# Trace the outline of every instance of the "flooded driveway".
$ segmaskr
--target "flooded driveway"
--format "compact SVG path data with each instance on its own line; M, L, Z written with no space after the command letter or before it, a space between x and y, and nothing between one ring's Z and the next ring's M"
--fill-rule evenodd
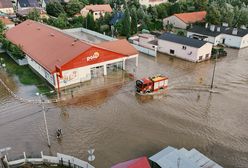
M8 146L13 147L9 154L13 159L19 157L24 150L29 155L37 156L41 150L46 154L60 152L72 155L87 161L87 148L92 145L95 149L96 160L92 164L98 168L107 168L116 163L145 155L150 156L169 145L179 148L195 148L210 158L226 168L247 168L248 162L248 76L248 49L239 50L227 49L228 56L218 60L216 68L215 89L216 93L210 94L208 90L211 80L214 60L196 64L173 58L163 55L153 58L140 54L138 69L134 69L129 61L128 72L135 72L135 77L140 78L160 73L169 76L170 89L166 95L149 96L141 97L134 94L134 80L129 79L125 73L115 72L104 78L95 79L79 86L72 99L69 91L64 93L64 101L59 103L46 105L48 127L52 145L50 150L47 146L43 117L39 105L17 102L0 84L0 148ZM0 76L17 95L35 100L35 86L24 86L18 82L17 78L8 76L1 68ZM56 128L62 128L64 134L61 141L57 141L55 134Z

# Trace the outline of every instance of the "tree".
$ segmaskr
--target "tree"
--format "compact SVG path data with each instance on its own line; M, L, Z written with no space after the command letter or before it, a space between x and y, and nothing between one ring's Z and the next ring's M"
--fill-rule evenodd
M86 19L86 28L91 30L95 30L96 28L96 27L93 15L90 13L88 13Z
M35 7L33 10L28 13L27 18L35 21L39 21L40 19L40 13Z
M59 15L58 18L49 18L47 22L48 24L58 28L63 29L68 28L69 23L67 18L66 15L67 14L63 14L63 13Z
M104 4L104 0L89 0L89 4Z
M0 34L2 35L5 29L5 27L4 23L0 20Z
M130 37L131 25L130 17L130 13L128 8L126 8L124 13L124 17L122 22L123 24L122 35L126 36L128 39Z
M135 8L134 7L131 11L131 32L132 34L136 34L138 30L137 28L138 22L138 20Z
M61 14L65 13L65 12L62 5L61 6L60 2L56 1L50 1L46 6L46 8L47 14L57 17Z
M66 5L65 10L68 15L69 17L70 15L70 17L75 15L75 14L79 13L81 9L82 9L84 5L81 1L77 0L70 0Z
M219 8L218 10L218 5L214 2L212 3L211 3L207 10L207 13L206 20L208 23L215 24L215 25L220 24L221 18L221 14Z

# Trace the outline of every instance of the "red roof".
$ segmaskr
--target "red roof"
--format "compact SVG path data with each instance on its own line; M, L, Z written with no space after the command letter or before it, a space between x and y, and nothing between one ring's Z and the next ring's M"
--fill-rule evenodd
M85 9L90 10L95 12L98 11L108 12L112 12L112 9L110 5L108 4L104 4L100 5L87 5L86 4Z
M127 56L130 56L138 54L138 52L135 47L132 46L127 40L123 39L122 40L118 40L108 41L97 44L99 46L114 52L120 53Z
M55 65L59 66L59 67L66 63L73 58L79 55L87 50L92 47L92 45L78 40L56 29L38 22L28 20L23 22L15 27L7 31L6 34L7 39L13 43L21 46L23 51L29 56L49 71L52 72L55 70Z
M113 166L110 168L151 168L149 163L147 157L142 157L132 160L120 163Z
M173 15L177 17L184 22L188 24L191 23L200 22L204 21L207 13L206 11L202 11L198 12L184 13L175 14Z

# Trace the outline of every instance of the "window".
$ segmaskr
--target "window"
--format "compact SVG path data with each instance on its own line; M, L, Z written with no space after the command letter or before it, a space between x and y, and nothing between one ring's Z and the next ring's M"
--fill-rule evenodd
M98 15L98 13L95 13L95 15Z
M187 47L186 46L182 46L182 49L185 50L186 50Z
M176 52L174 50L170 49L170 54L174 54Z
M203 56L199 56L199 60L202 60Z
M208 59L210 54L206 54L205 59Z

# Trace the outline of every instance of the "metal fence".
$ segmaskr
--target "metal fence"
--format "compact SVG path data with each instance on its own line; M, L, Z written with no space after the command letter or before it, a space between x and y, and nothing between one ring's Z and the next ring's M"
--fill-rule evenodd
M25 152L23 154L23 158L18 160L10 161L8 161L8 159L6 155L5 154L4 163L9 167L18 167L18 166L26 163L39 164L45 164L43 163L49 164L53 164L62 165L70 167L87 168L93 168L95 167L89 164L89 163L79 159L72 156L67 155L59 153L57 153L57 156L49 156L43 155L43 152L41 152L41 157L39 158L27 158Z

